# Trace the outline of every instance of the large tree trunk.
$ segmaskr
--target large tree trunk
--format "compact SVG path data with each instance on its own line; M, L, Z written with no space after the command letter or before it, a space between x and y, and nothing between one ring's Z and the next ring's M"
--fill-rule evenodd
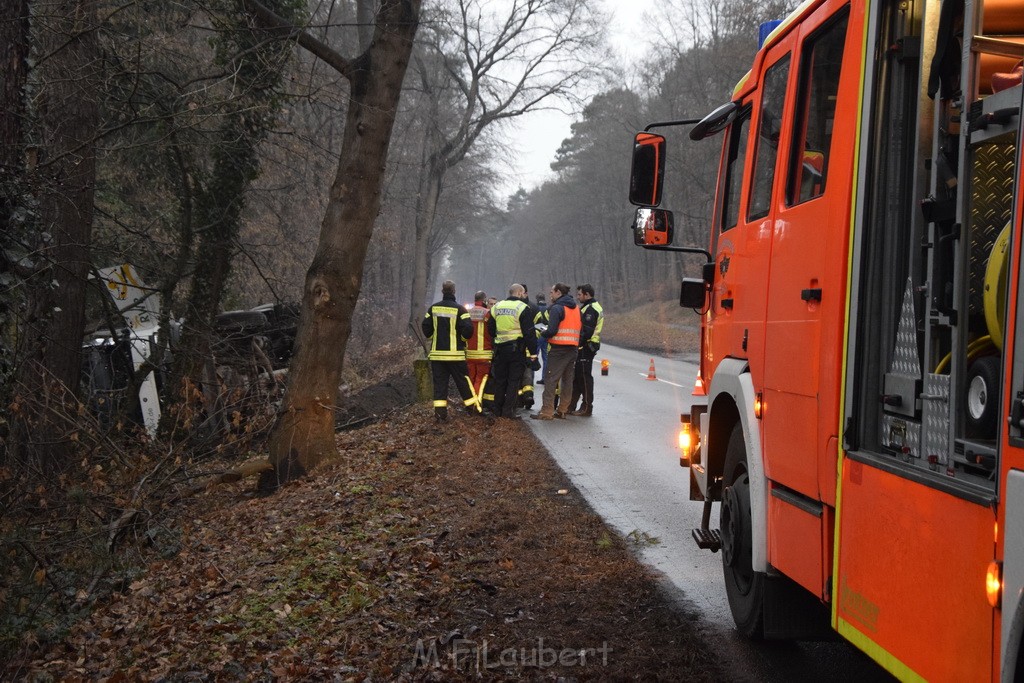
M36 23L40 59L38 112L41 138L40 165L36 172L40 185L40 227L47 238L40 237L39 254L51 266L34 277L28 291L27 317L19 338L20 362L14 392L22 398L14 443L50 470L58 468L65 453L66 418L72 414L81 371L80 359L85 323L84 306L90 265L90 248L95 188L95 138L98 128L98 89L100 66L98 52L96 0L61 0L50 3L37 2Z
M420 0L384 0L379 9L372 46L355 61L351 81L351 94L337 172L330 193L317 250L306 277L296 351L291 363L289 385L282 413L270 439L270 459L275 469L261 477L261 488L266 489L305 474L326 457L335 455L334 407L353 314L361 286L364 262L380 203L381 184L396 111L418 21Z

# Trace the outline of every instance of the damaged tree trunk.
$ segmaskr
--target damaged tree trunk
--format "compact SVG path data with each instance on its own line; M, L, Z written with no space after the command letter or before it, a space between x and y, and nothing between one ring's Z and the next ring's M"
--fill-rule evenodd
M402 84L410 56L419 15L420 0L385 0L378 11L373 39L368 49L353 61L340 64L340 71L350 79L351 95L337 172L330 193L317 250L306 276L296 350L291 363L285 403L270 440L270 461L274 469L261 477L260 488L266 490L305 474L323 459L335 454L334 407L354 309L360 290L365 257L380 204L381 183Z

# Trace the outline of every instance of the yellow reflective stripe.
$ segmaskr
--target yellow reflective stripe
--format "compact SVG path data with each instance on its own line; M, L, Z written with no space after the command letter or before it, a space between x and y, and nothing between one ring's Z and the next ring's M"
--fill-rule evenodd
M438 407L446 407L447 405L447 400L434 400L433 403L433 407L437 408Z
M478 350L474 349L466 349L465 355L467 359L482 360L488 360L492 358L493 354L493 350L489 349L482 349Z
M428 357L431 360L463 360L466 358L465 351L455 350L442 350L432 349Z

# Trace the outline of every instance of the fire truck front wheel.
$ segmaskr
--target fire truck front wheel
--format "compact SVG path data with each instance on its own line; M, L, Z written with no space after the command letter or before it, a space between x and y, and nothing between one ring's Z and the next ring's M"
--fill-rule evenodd
M758 639L763 638L764 596L766 575L752 568L752 527L748 469L741 425L737 424L733 429L728 443L723 474L723 491L720 518L723 558L724 581L731 611L738 631L746 637Z

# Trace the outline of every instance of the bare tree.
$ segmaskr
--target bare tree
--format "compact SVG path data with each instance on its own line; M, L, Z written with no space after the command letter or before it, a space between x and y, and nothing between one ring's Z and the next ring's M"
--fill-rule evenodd
M436 21L431 23L431 31L416 62L417 83L424 101L424 156L417 196L415 262L410 304L410 321L415 323L425 302L432 256L446 241L434 223L447 172L462 160L489 126L574 97L578 87L594 70L593 51L600 38L598 18L585 0L515 0L497 10L485 0L457 0L437 10Z
M268 489L305 474L325 457L335 454L334 406L347 342L351 331L351 321L360 289L365 258L380 204L381 184L402 84L419 22L420 0L382 0L377 11L372 41L358 57L349 60L308 34L284 22L252 0L243 0L245 6L266 24L279 29L338 71L350 84L350 97L337 169L322 224L316 253L306 275L296 352L292 360L285 403L270 440L270 459L275 469L262 477L261 486Z

